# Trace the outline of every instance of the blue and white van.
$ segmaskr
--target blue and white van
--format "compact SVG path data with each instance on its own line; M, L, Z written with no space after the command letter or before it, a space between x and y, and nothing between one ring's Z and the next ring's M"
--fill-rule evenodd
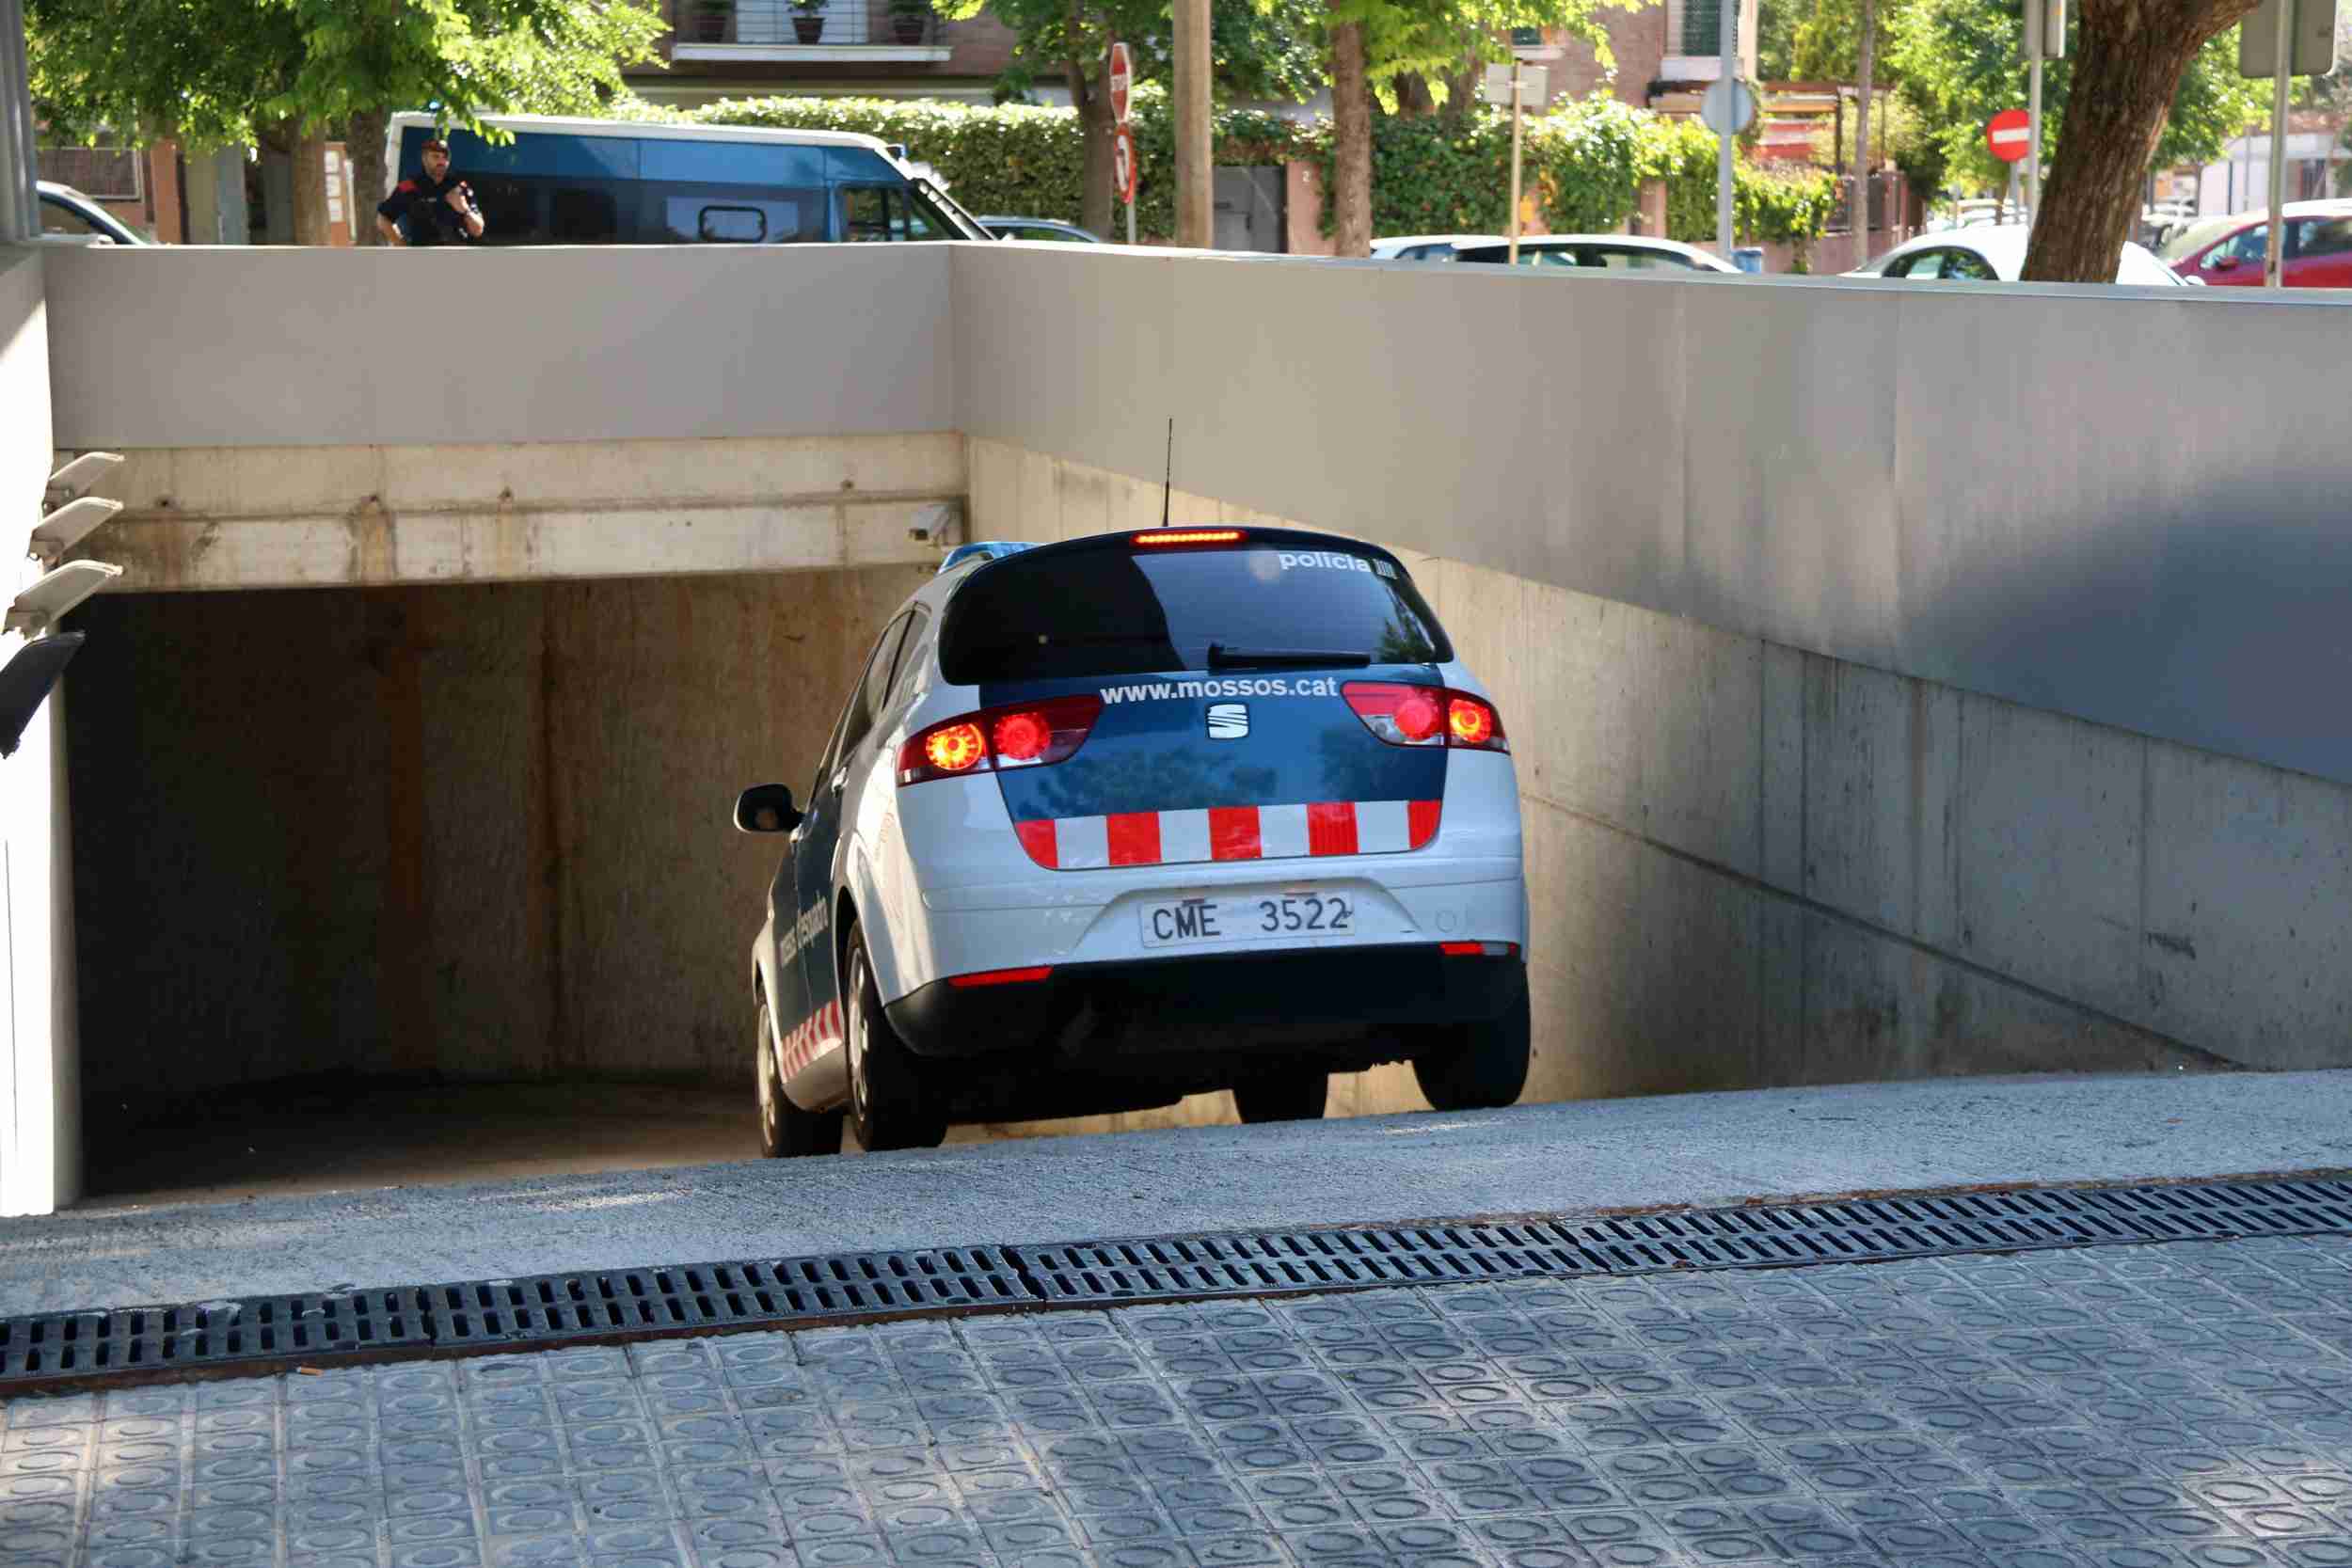
M1517 787L1502 720L1395 557L1374 546L1302 531L1207 526L1106 534L1040 546L966 546L889 622L843 710L803 802L779 783L743 791L734 820L746 832L788 834L752 957L762 1141L771 1155L838 1151L845 1111L866 1149L933 1146L956 1121L1077 1116L1168 1104L1187 1094L1228 1088L1247 1122L1321 1116L1328 1073L1406 1060L1438 1109L1492 1108L1517 1100L1528 1067L1527 914Z
M873 137L844 133L743 127L691 126L517 115L485 119L513 139L496 144L463 129L448 132L452 170L469 184L485 219L485 245L777 244L993 239L930 181L913 173L891 147ZM388 133L386 192L421 172L422 145L436 135L434 116L405 112L392 117Z

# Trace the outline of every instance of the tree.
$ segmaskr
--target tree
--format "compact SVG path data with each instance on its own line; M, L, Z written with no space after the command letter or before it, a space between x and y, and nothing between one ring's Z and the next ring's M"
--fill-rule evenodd
M323 142L330 129L344 132L361 193L380 188L385 118L401 109L437 109L448 123L480 129L480 117L503 112L590 111L621 87L622 67L653 57L652 43L665 27L650 0L26 0L26 40L33 98L53 132L88 139L104 128L142 140L167 135L193 149L260 144L295 154L297 240L318 244L325 239Z
M2025 261L2023 277L2042 281L2110 281L2139 205L2143 178L2162 154L2166 127L2180 122L2177 101L2193 67L2202 58L2210 64L2217 45L2233 56L2234 26L2252 11L2256 0L2083 0L2072 61L2068 110L2042 188L2042 203ZM2225 62L2234 81L2234 59Z
M1909 135L1899 133L1897 159L1928 179L1929 187L1992 191L2005 185L2009 166L1993 158L1983 142L1983 126L1993 114L2026 103L2026 71L2021 49L2022 9L2015 0L1905 0L1889 35L1889 64L1900 84L1899 97L1909 118ZM2205 44L2184 71L2152 153L2139 169L2210 160L2263 109L2263 88L2237 77L2234 35L2225 33ZM2044 157L2048 159L2078 87L2077 60L2069 57L2045 63ZM2140 186L2137 175L2131 183L2135 202ZM2045 190L2045 214L2054 209Z
M1760 81L1774 82L1800 79L1796 68L1796 33L1804 18L1803 0L1757 0L1756 75Z
M1112 115L1107 96L1107 55L1112 41L1128 42L1137 80L1172 84L1172 16L1167 0L934 0L941 14L957 21L987 12L1018 35L1010 66L999 78L995 91L999 101L1026 101L1040 76L1052 76L1065 84L1084 127L1085 182L1081 224L1100 234L1112 231ZM1305 102L1323 86L1314 42L1320 29L1315 0L1211 0L1214 96Z
M1561 30L1590 44L1605 71L1614 67L1600 9L1639 9L1648 0L1327 0L1326 44L1330 53L1335 148L1333 206L1336 249L1343 257L1367 255L1372 235L1371 140L1375 102L1391 113L1398 111L1398 84L1407 77L1420 76L1440 105L1450 101L1465 61L1510 61L1507 40L1514 28ZM1353 62L1360 48L1361 70Z

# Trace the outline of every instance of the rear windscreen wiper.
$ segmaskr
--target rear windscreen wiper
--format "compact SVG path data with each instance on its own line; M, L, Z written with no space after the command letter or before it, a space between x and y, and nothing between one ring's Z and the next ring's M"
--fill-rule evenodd
M1369 653L1355 651L1241 647L1213 642L1208 645L1206 662L1208 669L1282 666L1337 666L1361 668L1372 664L1373 658Z

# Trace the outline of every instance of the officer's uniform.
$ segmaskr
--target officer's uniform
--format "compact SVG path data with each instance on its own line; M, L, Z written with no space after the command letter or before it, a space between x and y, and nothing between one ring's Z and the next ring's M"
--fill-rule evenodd
M409 245L474 243L461 220L461 214L448 205L446 195L462 182L453 168L437 182L421 172L401 182L377 209L379 214L396 224Z

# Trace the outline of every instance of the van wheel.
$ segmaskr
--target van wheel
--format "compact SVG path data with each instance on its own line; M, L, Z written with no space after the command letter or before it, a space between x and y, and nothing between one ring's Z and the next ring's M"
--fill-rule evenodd
M776 1058L769 1006L763 995L759 1005L757 1022L758 1096L759 1124L763 1154L770 1158L838 1154L841 1148L843 1121L842 1112L811 1113L801 1110L785 1096Z
M881 1004L862 930L853 925L849 935L846 972L848 1001L845 1010L847 1065L850 1094L850 1113L861 1147L868 1151L932 1148L942 1144L946 1132L945 1115L926 1102L917 1060L896 1034Z
M1531 1020L1527 987L1522 977L1503 1013L1491 1020L1454 1026L1442 1031L1412 1058L1419 1087L1433 1108L1442 1111L1498 1109L1516 1102L1524 1087L1531 1057Z
M1327 1091L1327 1072L1322 1070L1292 1069L1255 1077L1234 1084L1231 1091L1240 1121L1250 1124L1321 1118L1324 1115Z

